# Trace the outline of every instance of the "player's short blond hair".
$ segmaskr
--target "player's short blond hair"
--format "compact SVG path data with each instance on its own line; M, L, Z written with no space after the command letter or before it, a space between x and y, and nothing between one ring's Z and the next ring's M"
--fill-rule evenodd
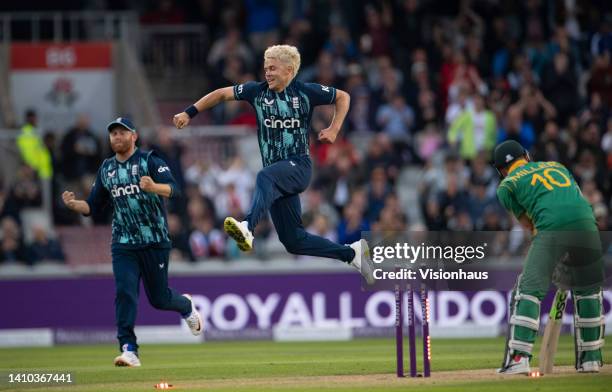
M264 53L264 59L276 59L292 67L293 69L293 79L297 74L301 64L301 59L300 54L298 50L295 46L287 45L275 45L267 48Z

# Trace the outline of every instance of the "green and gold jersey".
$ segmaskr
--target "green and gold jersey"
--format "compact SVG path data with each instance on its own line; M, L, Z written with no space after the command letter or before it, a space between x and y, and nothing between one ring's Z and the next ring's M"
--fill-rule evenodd
M563 227L573 222L585 220L591 220L595 223L593 212L589 203L583 196L579 187L570 173L561 163L550 161L552 162L529 162L523 165L517 165L511 168L508 176L502 180L497 190L497 195L501 204L517 218L524 214L529 218L537 230L549 230Z

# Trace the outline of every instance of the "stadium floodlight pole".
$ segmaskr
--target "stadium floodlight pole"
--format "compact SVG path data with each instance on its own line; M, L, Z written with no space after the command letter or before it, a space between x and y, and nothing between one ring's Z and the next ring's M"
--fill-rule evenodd
M396 358L397 366L396 371L397 377L404 377L403 347L403 329L402 306L402 291L400 285L396 283L395 288L395 295L396 317L395 323L396 333Z

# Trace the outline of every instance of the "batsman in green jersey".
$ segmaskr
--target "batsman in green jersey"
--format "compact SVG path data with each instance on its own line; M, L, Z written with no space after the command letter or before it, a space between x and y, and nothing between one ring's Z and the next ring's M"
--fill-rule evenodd
M494 152L494 164L502 179L497 190L497 195L501 204L518 219L521 224L532 231L533 238L522 272L512 293L509 312L509 332L502 368L497 371L506 374L524 374L530 371L529 363L540 324L540 304L547 293L552 282L563 289L571 289L574 309L576 368L578 372L598 372L602 364L601 348L604 344L604 323L602 298L603 270L603 259L600 238L591 206L584 197L570 172L559 162L531 162L528 152L517 141L509 140L498 145Z

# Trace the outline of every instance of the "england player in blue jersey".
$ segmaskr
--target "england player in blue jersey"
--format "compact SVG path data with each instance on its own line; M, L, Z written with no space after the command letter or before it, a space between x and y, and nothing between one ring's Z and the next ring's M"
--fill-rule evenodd
M113 211L112 230L112 264L116 287L115 308L119 345L121 354L114 359L115 366L141 366L134 327L136 316L140 281L142 277L147 296L151 305L158 309L175 311L181 314L194 335L202 334L203 322L189 295L180 295L168 287L168 264L171 245L168 235L167 221L163 198L178 197L180 191L166 163L152 151L141 151L135 144L138 137L135 126L128 119L119 117L108 125L111 146L116 155L105 160L98 171L92 190L87 200L76 200L73 192L65 191L62 196L67 207L81 214L89 215L110 205Z
M308 187L312 174L312 164L309 154L309 129L314 106L335 104L335 115L329 127L318 132L318 139L325 143L334 143L349 109L350 98L347 93L334 87L311 83L304 83L294 80L300 66L300 54L295 47L287 45L277 45L268 48L264 54L265 82L249 82L231 87L221 88L209 93L183 112L175 115L173 120L176 127L180 129L189 124L190 119L200 112L211 108L224 101L245 100L253 106L256 112L259 145L264 168L257 175L251 210L244 221L240 222L232 217L225 218L224 229L235 240L242 251L250 251L253 246L253 232L258 222L269 212L281 241L289 253L338 259L350 264L360 271L369 284L373 282L372 269L367 241L361 240L349 245L342 245L306 232L302 224L299 194Z

